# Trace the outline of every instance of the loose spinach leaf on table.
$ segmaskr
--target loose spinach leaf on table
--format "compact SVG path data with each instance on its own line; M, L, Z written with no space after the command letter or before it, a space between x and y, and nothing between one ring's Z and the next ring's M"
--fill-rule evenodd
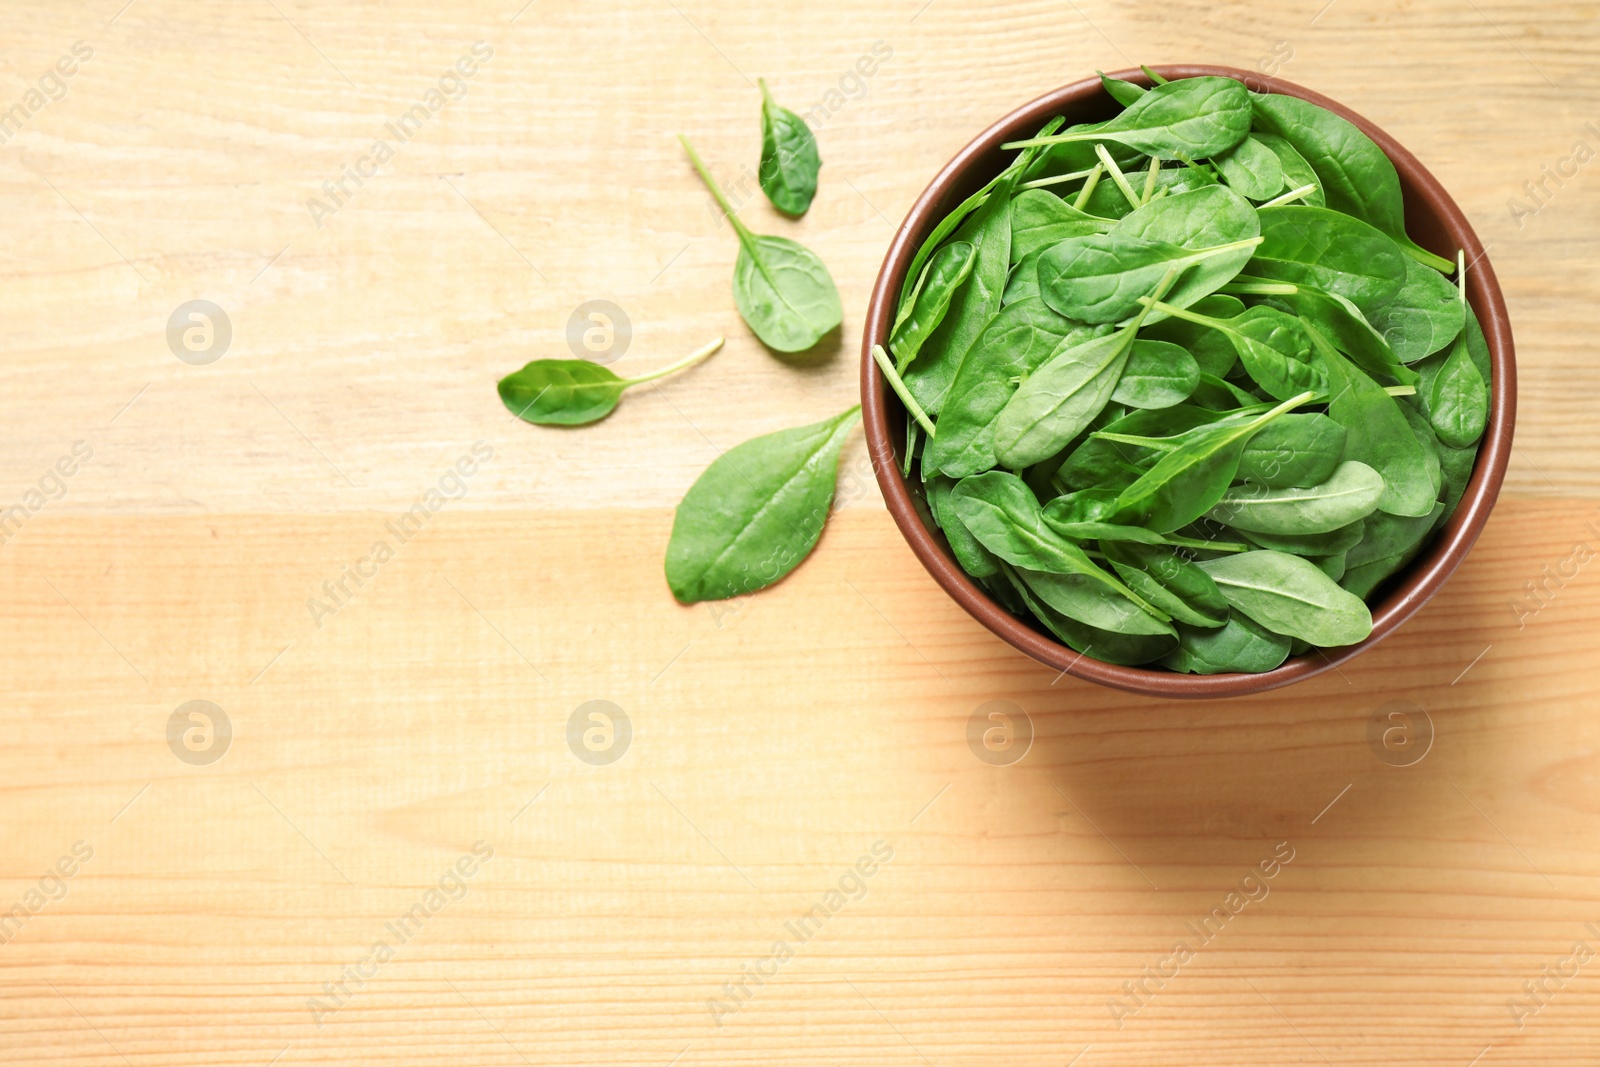
M723 338L718 338L679 362L650 373L627 379L621 378L604 366L584 360L541 360L532 362L498 381L498 392L507 409L523 421L545 425L579 425L596 421L613 411L625 389L674 373L716 352L723 344Z
M740 314L765 345L779 352L800 352L811 348L842 323L842 307L836 286L824 263L813 252L788 238L752 234L736 217L734 210L687 139L680 137L693 165L718 202L735 231L741 246L734 273L733 295Z
M815 546L827 519L835 489L840 448L861 413L858 406L822 422L756 437L722 453L697 479L678 506L666 554L665 574L675 598L686 603L740 596L772 584L795 568Z
M1363 600L1338 586L1314 564L1295 555L1268 550L1259 550L1202 562L1198 566L1212 577L1231 606L1271 631L1327 647L1353 644L1365 639L1373 628L1370 612Z
M779 210L791 215L802 215L809 207L817 190L818 172L821 164L814 135L800 115L776 104L763 78L758 84L762 93L762 150L759 169L759 183L769 199Z

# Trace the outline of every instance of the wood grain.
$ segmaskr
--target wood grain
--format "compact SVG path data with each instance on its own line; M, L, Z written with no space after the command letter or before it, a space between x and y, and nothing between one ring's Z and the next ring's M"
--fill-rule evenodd
M1600 684L1593 675L1600 583L1580 543L1600 549L1594 347L1596 184L1586 165L1518 223L1507 203L1600 123L1594 4L1320 1L1298 4L931 1L816 9L710 0L562 5L101 0L77 6L18 0L0 29L1 115L81 40L94 52L0 149L6 247L0 258L0 506L49 497L0 542L0 1060L20 1064L1110 1064L1591 1064L1600 1041L1600 962L1574 959L1575 944L1600 952ZM754 434L823 417L854 401L858 318L891 231L938 165L1000 112L1092 69L1184 60L1260 65L1347 102L1398 136L1444 180L1489 245L1517 330L1522 404L1507 492L1468 563L1422 614L1367 656L1286 692L1203 705L1161 703L1057 678L992 638L932 585L883 513L859 440L848 446L842 504L815 557L776 589L731 605L675 605L659 572L673 504L713 455ZM755 228L797 236L829 261L847 307L838 348L800 367L767 355L735 316L728 290L734 247L671 135L688 132ZM572 309L597 297L624 307L635 335L617 370L646 370L726 333L727 349L580 433L535 430L506 416L492 382L528 359L565 354ZM821 103L822 194L803 221L781 221L754 192L758 75L800 111ZM319 227L307 206L480 40L494 50L451 101ZM174 308L196 298L220 304L234 329L227 354L204 367L176 360L165 335ZM234 734L215 763L168 740L175 709L197 699L220 706ZM609 765L568 737L575 711L598 699L623 709L632 737ZM480 447L446 504L403 544L390 525ZM1401 704L1424 756L1413 764L1368 737ZM995 700L1032 743L979 759ZM859 84L849 73L878 41L891 53Z

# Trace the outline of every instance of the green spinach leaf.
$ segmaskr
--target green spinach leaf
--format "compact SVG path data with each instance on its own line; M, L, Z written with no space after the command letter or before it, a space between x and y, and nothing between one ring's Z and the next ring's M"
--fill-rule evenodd
M1256 129L1283 137L1313 167L1330 208L1362 220L1387 233L1405 249L1406 254L1435 269L1449 271L1452 263L1414 244L1406 234L1403 219L1403 204L1397 170L1382 150L1355 125L1325 109L1296 97L1277 94L1251 94Z
M1314 325L1302 317L1302 324L1320 352L1332 395L1327 412L1347 430L1346 458L1363 462L1384 477L1385 489L1377 507L1392 515L1423 516L1431 510L1439 486L1429 476L1426 453L1407 422L1396 400L1337 352Z
M738 236L741 247L734 271L733 295L740 314L765 345L779 352L800 352L811 348L842 323L842 307L835 283L820 258L800 244L786 238L753 234L739 221L729 203L686 138L680 138L694 166L722 208Z
M1263 241L1246 267L1252 275L1278 281L1309 285L1344 296L1368 316L1394 299L1403 287L1406 275L1405 258L1394 241L1372 226L1334 210L1293 204L1259 211Z
M923 466L957 478L978 474L999 464L993 450L994 421L1017 390L1016 379L1030 374L1067 339L1084 340L1107 328L1094 328L1065 319L1036 298L1007 306L992 320L964 357L950 388L945 410L940 419L937 435L930 441L923 455Z
M1283 167L1278 155L1254 136L1246 136L1237 146L1211 158L1227 184L1242 196L1258 201L1270 200L1284 190L1285 176Z
M1224 673L1258 673L1277 669L1290 654L1291 639L1271 632L1241 613L1233 613L1221 629L1201 629L1190 626L1179 625L1179 647L1159 661L1173 671L1206 675Z
M1200 370L1194 358L1183 348L1166 342L1141 338L1134 341L1128 360L1111 396L1111 400L1131 408L1148 409L1170 408L1186 400L1198 386Z
M1265 549L1202 562L1198 565L1210 575L1232 607L1273 632L1303 639L1316 646L1331 647L1353 644L1365 639L1373 629L1370 612L1361 599L1341 588L1313 563L1294 555Z
M1364 518L1375 510L1385 487L1383 477L1360 461L1349 461L1340 465L1324 483L1306 488L1274 488L1252 483L1230 488L1208 513L1208 517L1243 531L1293 536L1330 533Z
M723 345L723 338L718 338L680 361L654 372L628 379L621 378L604 366L584 360L541 360L532 362L498 381L498 392L507 409L523 421L545 425L579 425L599 420L615 409L624 389L669 375L713 354Z
M902 372L914 360L925 343L945 317L955 292L968 277L976 259L976 251L969 242L955 241L943 247L929 260L925 273L904 309L904 316L895 326L889 347L895 356L897 369Z
M759 183L769 199L780 211L796 216L804 214L814 198L821 163L813 133L798 114L775 103L763 79L758 82L762 93L762 151L759 169Z
M815 545L827 520L835 489L840 448L861 413L858 405L839 415L814 424L757 437L724 452L698 478L678 506L665 558L666 579L675 597L684 604L743 595L775 583L800 563Z
M1236 477L1241 481L1276 488L1313 486L1325 481L1339 464L1345 449L1347 432L1336 420L1319 413L1285 415L1253 436L1244 448Z
M1210 158L1233 147L1248 133L1251 119L1250 95L1240 82L1220 77L1195 77L1159 85L1142 95L1111 120L1004 146L1008 149L1062 144L1078 141L1115 141L1145 154L1170 160Z

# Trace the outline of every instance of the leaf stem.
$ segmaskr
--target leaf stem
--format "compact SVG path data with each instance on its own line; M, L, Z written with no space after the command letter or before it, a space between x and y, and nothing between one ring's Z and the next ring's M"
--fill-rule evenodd
M742 241L747 241L751 235L736 216L735 210L709 172L706 166L685 135L679 134L679 139L686 151L693 165L709 190L740 237Z
M1043 188L1088 177L1093 172L1093 168L1087 170L1072 172L1065 174L1042 178L1023 183L1019 188L1026 189Z
M1448 260L1418 246L1407 238L1396 242L1400 245L1402 251L1413 259L1443 273L1448 273L1455 264Z
M1100 160L1106 167L1114 182L1123 193L1133 208L1141 206L1138 195L1134 190L1121 169L1102 142L1097 141L1095 145L1095 151Z
M1221 287L1218 292L1240 295L1277 295L1290 296L1297 295L1299 291L1296 285L1289 283L1267 282L1247 282L1230 282Z
M1318 187L1317 183L1310 183L1285 193L1260 205L1257 210L1261 210L1286 204L1300 199L1315 191Z
M1075 210L1083 211L1088 200L1097 185L1104 170L1103 164L1097 162L1089 173L1082 188L1079 192L1072 205Z
M1142 296L1136 299L1148 310L1157 310L1177 318L1218 330L1231 331L1231 327L1224 321L1183 308L1179 308L1148 297Z
M1240 552L1249 551L1251 546L1242 543L1199 540L1168 534L1163 536L1166 543L1173 546L1191 548L1210 551L1229 552Z
M882 345L873 345L872 355L889 384L905 406L908 412L913 416L930 438L936 436L934 424L907 388Z
M1140 202L1140 206L1149 203L1154 191L1160 168L1161 162L1160 157L1152 156Z
M668 366L647 374L623 380L623 384L629 386L640 384L663 377L685 368L709 356L719 350L724 343L724 338L719 336L704 346L683 359Z

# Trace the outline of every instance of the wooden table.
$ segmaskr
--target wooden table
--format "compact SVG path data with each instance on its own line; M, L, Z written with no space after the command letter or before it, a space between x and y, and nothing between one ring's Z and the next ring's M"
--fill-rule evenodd
M0 547L0 910L0 1059L9 1064L909 1064L1573 1064L1600 1059L1600 656L1600 501L1595 349L1597 178L1572 153L1600 149L1596 6L1495 0L852 4L806 15L795 5L676 0L342 4L319 0L12 0L0 29L4 126L0 508L20 505ZM1359 662L1282 693L1206 704L1163 704L1056 677L992 638L933 586L885 516L858 437L847 447L844 507L794 578L742 603L679 607L660 575L673 504L717 452L755 434L824 417L854 402L859 316L891 230L936 168L995 115L1065 80L1142 61L1204 60L1272 71L1342 99L1408 143L1454 193L1491 249L1516 325L1523 389L1515 458L1498 510L1470 560L1425 612ZM831 264L848 312L839 350L798 368L766 354L734 314L728 284L735 247L671 134L688 132L754 227L798 236ZM531 358L567 355L568 317L590 299L624 308L633 336L616 369L646 371L726 333L725 351L582 432L541 431L508 418L493 381ZM822 194L802 222L779 221L754 188L759 76L816 124L824 161ZM1010 749L968 741L1010 723Z

